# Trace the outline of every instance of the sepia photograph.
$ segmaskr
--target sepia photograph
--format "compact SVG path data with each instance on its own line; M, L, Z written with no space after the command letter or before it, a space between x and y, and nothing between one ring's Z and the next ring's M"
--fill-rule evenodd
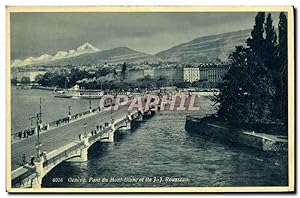
M148 6L85 7L7 6L6 11L6 55L7 59L6 72L6 147L7 151L6 168L6 190L13 193L36 192L149 192L295 192L295 126L294 19L294 7L282 6L207 7L191 6L180 7Z

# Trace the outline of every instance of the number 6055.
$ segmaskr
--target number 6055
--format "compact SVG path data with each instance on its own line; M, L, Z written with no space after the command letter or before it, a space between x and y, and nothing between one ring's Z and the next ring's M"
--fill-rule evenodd
M58 183L63 182L63 178L54 178L53 177L52 182Z

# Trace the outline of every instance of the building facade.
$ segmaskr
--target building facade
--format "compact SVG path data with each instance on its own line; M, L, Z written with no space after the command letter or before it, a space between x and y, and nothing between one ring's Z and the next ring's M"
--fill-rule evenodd
M161 77L165 77L171 82L181 82L183 78L182 68L155 68L154 71L154 77L157 78Z
M228 66L223 64L203 64L199 66L198 67L190 66L174 68L151 68L139 69L131 70L127 71L127 80L135 80L144 78L146 76L151 76L149 77L154 78L165 77L170 82L188 82L192 83L201 80L201 81L205 81L211 83L218 83L222 81L223 76L227 73L228 69Z
M183 81L186 82L192 82L190 83L197 81L201 80L200 79L200 72L199 67L184 67L183 70Z
M150 68L152 69L144 69L144 76L147 76L154 77L154 69Z
M203 80L210 82L217 83L221 82L224 76L227 72L229 68L227 65L219 64L202 64L204 65L200 65L200 79Z

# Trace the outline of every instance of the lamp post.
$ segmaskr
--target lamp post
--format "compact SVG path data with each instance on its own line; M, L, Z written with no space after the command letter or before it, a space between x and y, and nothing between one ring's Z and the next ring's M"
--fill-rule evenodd
M37 151L37 159L38 163L40 161L41 147L42 145L40 141L40 126L41 116L39 115L42 115L38 113L37 115L36 113L36 117L31 117L30 119L32 123L32 120L35 120L36 121L37 135L37 141L35 146Z
M36 122L37 136L37 141L35 146L37 151L37 159L38 163L40 161L41 147L42 145L40 139L40 135L42 120L42 101L45 100L41 97L40 96L39 103L39 113L35 114L37 115L30 118L31 122L31 125L33 120L37 121Z
M68 108L68 112L69 110L68 115L71 116L71 106L69 104Z
M91 101L91 93L89 93L89 111L92 112Z
M39 121L41 125L42 122L42 100L43 100L41 96L40 98L39 111L39 116L40 114Z
M87 137L87 133L86 129L87 127L87 123L85 123L84 126L84 137Z
M65 82L65 91L67 87L67 82L69 82L69 77L66 77Z
M114 122L113 115L113 99L111 102L111 110L110 108L111 112L110 110L111 118L111 124L115 123Z

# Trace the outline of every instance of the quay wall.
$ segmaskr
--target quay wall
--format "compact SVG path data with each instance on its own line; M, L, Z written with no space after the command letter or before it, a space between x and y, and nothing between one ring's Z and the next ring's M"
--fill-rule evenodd
M235 144L245 146L259 150L266 151L287 152L288 143L287 139L276 138L276 136L248 131L234 128L226 125L226 124L218 122L214 120L207 118L192 116L187 116L185 126L187 132L199 134L206 137L219 139L224 142L228 142L233 145Z

